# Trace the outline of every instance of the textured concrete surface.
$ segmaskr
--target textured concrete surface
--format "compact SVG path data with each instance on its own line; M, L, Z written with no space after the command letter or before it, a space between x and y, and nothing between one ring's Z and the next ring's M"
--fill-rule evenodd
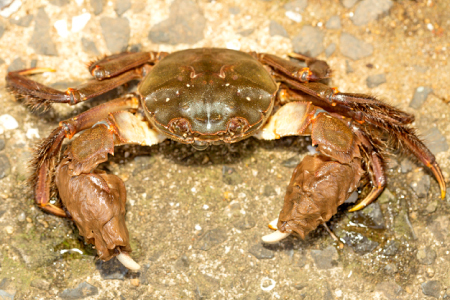
M260 237L270 232L266 224L278 215L293 168L307 152L308 138L286 138L276 142L262 142L250 139L228 147L215 147L203 152L169 141L151 148L129 146L118 148L115 155L103 168L123 178L128 190L127 219L134 251L131 255L144 267L140 273L130 273L115 260L105 263L95 260L95 249L84 244L71 221L46 214L35 207L24 183L29 173L27 164L32 156L33 144L50 133L59 121L122 93L127 87L76 107L56 105L47 113L32 112L8 93L2 78L0 88L0 298L15 299L201 299L431 299L450 296L449 201L440 201L438 186L433 176L421 165L393 154L388 164L388 188L376 203L357 213L348 213L349 204L344 204L329 225L346 245L341 249L321 226L304 240L292 237L268 247L260 243ZM164 1L15 1L0 1L0 79L10 70L32 66L56 68L57 72L35 76L36 80L63 90L89 79L85 64L99 55L127 49L172 51L192 47L225 47L247 51L266 52L284 56L292 50L310 52L329 62L334 71L331 85L342 91L373 94L416 116L415 127L435 154L446 178L450 178L448 141L450 136L449 78L450 25L448 1L336 1L198 1L186 0Z

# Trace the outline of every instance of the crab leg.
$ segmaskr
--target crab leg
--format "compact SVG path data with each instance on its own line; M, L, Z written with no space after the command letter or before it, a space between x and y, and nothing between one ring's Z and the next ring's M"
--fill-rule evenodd
M36 204L45 211L60 216L66 216L66 213L60 208L49 203L52 186L52 175L57 164L60 150L64 139L73 137L76 133L91 127L98 121L107 117L110 112L132 109L138 108L138 98L131 96L129 97L119 98L95 107L77 116L67 120L61 121L59 127L54 130L51 134L38 145L32 164L34 170L33 174L28 180L30 185L34 191Z
M396 135L400 145L402 145L427 167L431 169L439 184L441 193L441 198L444 199L446 192L446 184L440 168L431 152L417 136L412 128L406 126L414 120L412 116L367 95L341 93L336 90L318 82L301 83L286 78L282 80L289 85L309 95L311 97L299 97L309 99L313 105L317 105L331 112L337 112L341 114L352 118L362 123L367 122ZM371 106L375 106L384 113L380 113L375 109L370 109ZM291 91L291 94L296 92Z
M305 61L308 66L304 68L300 67L297 63L287 60L286 60L274 55L265 53L251 53L262 63L270 66L284 73L284 74L301 82L305 82L321 80L329 77L331 73L331 70L327 63L324 61L294 53L290 54L290 56Z

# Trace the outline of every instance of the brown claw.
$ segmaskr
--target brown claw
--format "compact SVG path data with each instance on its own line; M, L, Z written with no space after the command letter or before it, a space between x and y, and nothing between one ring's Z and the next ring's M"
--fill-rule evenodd
M434 163L428 166L429 167L436 178L439 184L441 193L441 198L444 199L445 199L446 195L446 185L445 180L442 173L440 168L436 161Z

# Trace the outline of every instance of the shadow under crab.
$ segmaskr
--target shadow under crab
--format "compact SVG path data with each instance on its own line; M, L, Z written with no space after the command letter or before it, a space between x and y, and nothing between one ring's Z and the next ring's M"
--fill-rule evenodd
M294 232L303 237L320 224L324 224L336 213L337 209L358 186L364 172L368 173L372 183L371 191L352 211L365 207L378 197L386 185L383 152L388 151L388 144L413 155L433 172L439 183L442 197L445 197L445 181L433 155L416 135L411 125L415 117L370 96L362 94L343 93L322 83L331 73L329 66L323 61L297 54L291 56L306 63L307 67L301 67L297 63L268 54L212 48L184 50L172 53L156 52L122 53L109 56L89 65L89 69L94 79L77 87L61 92L31 80L28 76L53 69L37 68L10 72L6 78L9 89L25 98L27 104L35 108L48 107L53 103L68 103L72 105L88 100L133 80L141 80L136 92L94 107L63 122L38 146L33 164L35 170L30 182L35 194L35 201L44 211L65 217L72 217L88 243L95 244L100 258L106 261L115 256L130 269L136 270L140 267L128 256L131 249L125 222L125 186L119 177L96 170L99 164L106 161L116 146L130 144L149 146L158 144L168 138L203 150L212 145L232 144L252 136L261 140L275 140L287 136L310 135L319 153L305 158L295 169L285 197L284 206L275 226L280 230L262 239L272 244ZM49 200L57 190L65 209L52 205ZM60 156L63 140L71 138L78 135Z

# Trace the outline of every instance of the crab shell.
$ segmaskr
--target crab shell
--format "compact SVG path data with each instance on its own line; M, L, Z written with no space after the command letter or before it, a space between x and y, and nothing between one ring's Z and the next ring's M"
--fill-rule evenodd
M170 54L153 67L149 73L139 86L139 91L146 116L155 128L171 138L182 143L191 144L198 149L205 149L209 144L228 143L233 143L248 137L262 126L271 114L274 105L274 101L278 87L273 78L260 62L247 53L225 49L210 49L206 53L205 49L191 49Z

